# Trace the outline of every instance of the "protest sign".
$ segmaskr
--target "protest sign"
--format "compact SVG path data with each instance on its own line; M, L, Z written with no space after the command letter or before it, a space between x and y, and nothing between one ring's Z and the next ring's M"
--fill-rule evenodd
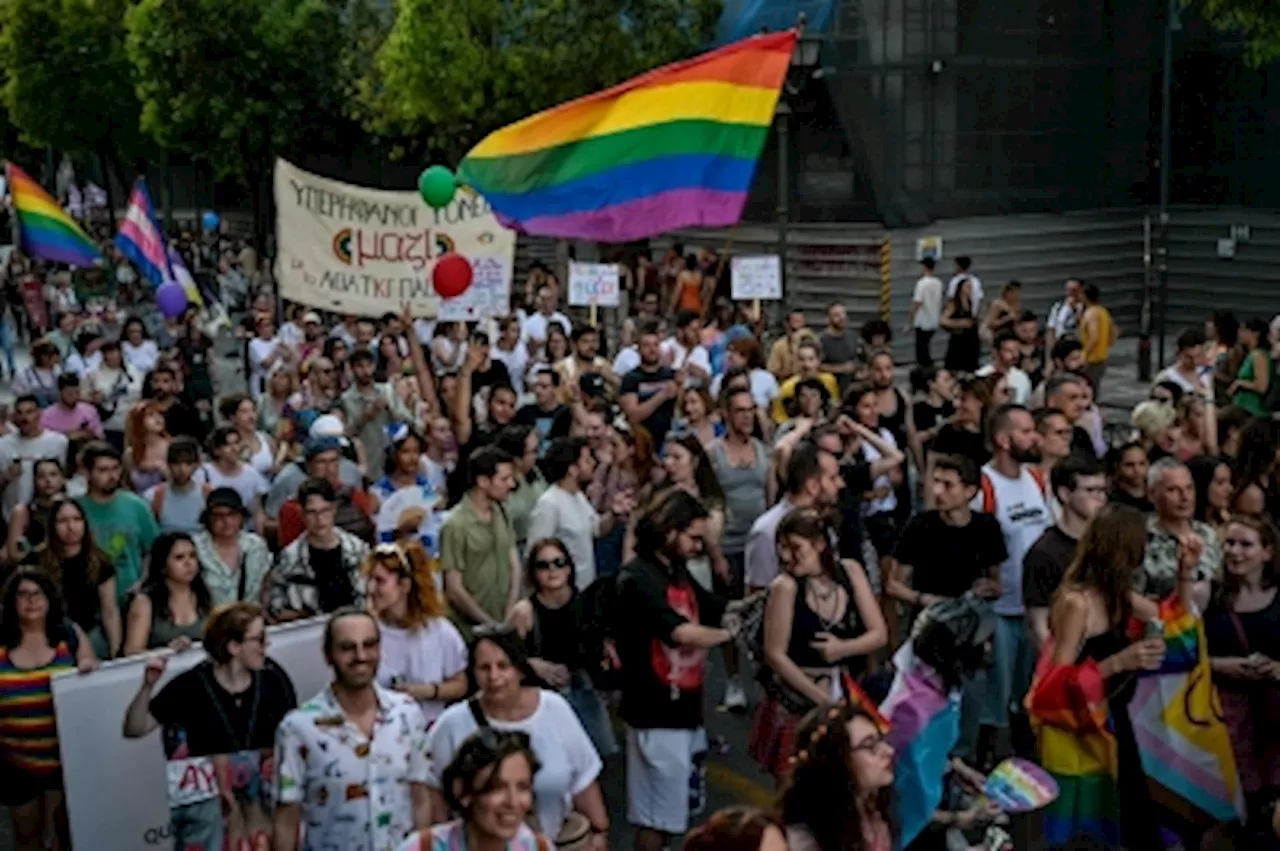
M778 300L783 297L780 258L776 255L759 255L755 256L733 256L731 266L732 297L735 301Z
M78 848L137 849L174 847L174 827L170 807L205 801L214 782L209 768L220 758L166 760L166 730L157 730L137 740L123 737L122 728L127 707L138 692L149 653L107 663L100 670L87 674L71 672L54 677L52 686L72 843ZM321 638L324 618L269 628L269 657L287 672L300 701L307 701L328 685L333 675L323 658ZM207 659L199 647L170 657L164 676L152 692L157 695L169 681ZM267 814L259 812L250 827L261 833ZM270 785L269 766L260 766L259 784ZM176 768L185 774L169 779Z
M484 318L501 303L501 315L506 313L516 239L515 233L501 226L484 198L465 190L440 211L429 208L416 191L389 191L356 186L312 175L283 160L276 161L274 188L277 213L278 254L276 272L281 297L316 308L367 316L400 313L403 303L410 302L414 316L434 317L443 313L443 302L434 291L431 274L436 260L453 250L470 260L476 273L471 287L447 309L454 319Z
M569 266L569 305L575 306L615 307L619 306L619 267L615 264L580 263L572 262Z

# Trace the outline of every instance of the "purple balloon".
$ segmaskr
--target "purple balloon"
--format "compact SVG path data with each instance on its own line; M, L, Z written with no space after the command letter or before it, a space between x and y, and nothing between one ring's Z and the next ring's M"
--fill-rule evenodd
M186 310L188 306L188 299L184 288L180 284L171 282L163 285L156 291L156 303L161 313L168 318L176 318L181 316Z

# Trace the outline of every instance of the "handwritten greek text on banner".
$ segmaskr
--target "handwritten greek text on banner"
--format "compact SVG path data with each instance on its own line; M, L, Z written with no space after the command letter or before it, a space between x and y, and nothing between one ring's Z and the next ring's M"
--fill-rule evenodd
M277 215L277 275L281 297L316 308L367 316L399 313L404 302L410 302L415 316L435 316L442 311L456 318L483 318L499 303L505 312L516 240L515 233L500 226L485 199L462 189L449 207L432 211L415 191L389 191L356 186L312 175L283 160L276 160L274 187ZM466 291L457 300L468 304L457 311L446 308L432 286L432 270L437 259L453 250L471 260L484 274L476 276L479 287L502 290L473 300ZM499 269L500 281L491 273Z

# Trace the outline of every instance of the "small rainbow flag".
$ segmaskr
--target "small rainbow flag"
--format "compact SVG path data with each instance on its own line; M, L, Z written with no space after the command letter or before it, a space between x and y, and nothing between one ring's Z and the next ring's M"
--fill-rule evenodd
M6 163L5 171L19 228L20 248L26 256L82 267L91 265L102 256L95 244L75 222L35 180L13 163Z
M466 155L457 169L460 179L484 196L504 224L528 234L619 243L651 237L673 229L695 226L729 226L739 221L799 34L791 30L748 38L689 60L664 66L616 86L536 114L491 133Z

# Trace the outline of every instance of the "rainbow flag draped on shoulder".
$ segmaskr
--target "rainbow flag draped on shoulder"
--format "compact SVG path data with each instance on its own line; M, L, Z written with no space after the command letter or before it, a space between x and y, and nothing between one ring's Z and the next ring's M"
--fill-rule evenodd
M5 172L18 225L20 249L29 257L81 267L90 266L103 257L96 245L80 227L34 179L14 163L6 163Z
M1217 703L1201 619L1172 599L1160 603L1159 616L1164 625L1165 658L1160 671L1140 676L1128 710L1145 775L1191 811L1198 811L1211 821L1230 821L1243 817L1243 800L1227 730ZM1044 831L1046 845L1055 846L1086 837L1111 846L1120 842L1117 745L1106 684L1094 659L1071 665L1054 665L1052 640L1042 650L1026 705L1039 739L1041 764L1059 784L1060 796L1046 809ZM1144 624L1134 621L1130 633L1140 637Z
M611 88L546 110L491 133L468 153L458 166L459 178L484 196L504 224L528 234L619 243L647 238L680 227L733 225L739 221L798 37L794 30L748 38L689 60L664 66Z

